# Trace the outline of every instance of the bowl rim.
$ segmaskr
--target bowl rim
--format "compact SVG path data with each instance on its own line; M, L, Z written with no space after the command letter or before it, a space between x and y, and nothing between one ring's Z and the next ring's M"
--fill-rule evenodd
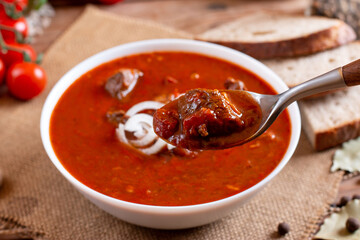
M278 92L289 89L279 76L262 63L255 59L238 51L220 45L196 40L182 39L166 39L156 39L137 41L116 46L100 52L82 61L72 68L58 80L51 90L46 99L42 109L40 123L40 130L42 142L47 155L58 170L67 180L77 188L98 201L117 207L122 207L137 212L143 212L161 214L184 214L207 211L210 209L227 205L234 203L247 196L258 191L279 173L289 161L295 150L299 141L301 129L301 121L299 108L296 102L292 103L287 109L290 117L291 127L291 136L289 145L282 159L273 171L260 181L251 187L237 194L221 199L215 201L192 205L178 206L163 206L149 205L129 202L111 197L96 191L82 183L69 173L57 157L52 147L49 132L50 120L53 110L59 99L68 87L82 75L95 67L118 58L135 54L166 51L183 52L189 52L201 54L220 59L237 64L255 74L263 79ZM246 67L233 61L237 59L246 62ZM277 84L276 86L269 82L269 79ZM258 70L262 73L256 72L253 70Z

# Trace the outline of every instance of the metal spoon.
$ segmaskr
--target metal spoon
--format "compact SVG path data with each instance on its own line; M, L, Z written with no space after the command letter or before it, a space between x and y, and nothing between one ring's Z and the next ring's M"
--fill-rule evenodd
M191 137L183 132L184 131L181 120L178 128L172 128L170 125L177 126L175 119L172 123L171 111L177 111L179 105L183 108L197 109L203 107L196 105L195 108L191 102L194 100L189 90L190 105L182 105L183 99L187 99L186 94L165 105L154 114L154 128L155 132L166 141L174 145L184 147L190 149L220 149L227 148L243 144L257 137L266 131L284 109L293 102L308 96L331 90L360 84L360 59L349 64L331 71L292 88L278 95L267 95L244 91L230 90L194 90L197 91L204 91L207 93L216 95L217 93L221 92L232 99L242 99L242 101L248 101L259 104L259 120L257 124L247 127L239 131L235 130L229 134L224 130L225 135L203 135L206 137ZM208 101L218 101L215 98ZM237 102L232 102L235 107ZM208 102L204 101L205 106ZM169 117L164 118L166 115ZM190 130L184 130L187 132ZM192 127L188 124L191 129Z
M258 102L261 107L263 116L258 130L251 136L238 143L238 144L242 144L254 139L266 131L284 109L293 102L312 95L335 89L343 88L349 86L360 85L360 59L343 66L316 77L292 88L278 95L264 95L251 92L247 92Z

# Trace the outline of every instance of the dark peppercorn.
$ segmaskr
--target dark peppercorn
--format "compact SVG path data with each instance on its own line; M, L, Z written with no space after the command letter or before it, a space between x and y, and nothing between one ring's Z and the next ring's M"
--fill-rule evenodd
M351 217L349 217L346 222L346 228L348 232L353 233L357 230L359 229L360 225L359 221L355 218Z
M333 208L337 207L337 204L336 203L332 203L331 205L330 203L330 207L334 207Z
M286 235L290 230L290 228L289 224L285 223L287 222L283 222L279 224L278 227L278 233L282 236Z
M208 5L207 8L213 10L223 10L227 8L227 5L223 3L212 3Z
M347 196L343 196L342 198L341 196L340 202L340 206L345 206L351 199L351 197Z
M360 199L360 194L354 194L352 199Z

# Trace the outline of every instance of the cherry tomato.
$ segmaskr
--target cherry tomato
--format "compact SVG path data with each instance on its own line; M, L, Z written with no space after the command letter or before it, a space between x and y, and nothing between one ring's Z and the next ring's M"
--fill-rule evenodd
M108 4L109 5L117 3L122 1L124 0L99 0L100 3L104 4Z
M6 77L6 83L9 90L11 94L18 98L22 100L28 100L38 95L42 92L46 85L47 79L45 72L42 67L34 63L24 62L20 63L17 63L13 65L8 69Z
M1 85L4 79L5 73L5 65L2 59L0 59L0 85Z
M8 29L1 29L1 33L4 39L8 42L15 42L17 39L14 31L16 31L22 35L25 39L28 35L28 25L26 20L23 16L15 20L3 14L0 14L0 25L1 25L5 28L10 28ZM11 29L13 30L8 30Z
M6 51L0 51L0 56L3 60L7 68L11 66L12 64L25 61L24 60L23 55L23 52L26 52L30 58L31 61L35 62L36 60L36 53L32 47L30 45L26 44L10 43L6 42L6 44L9 48L13 48ZM17 51L13 50L12 49L17 49L15 50Z

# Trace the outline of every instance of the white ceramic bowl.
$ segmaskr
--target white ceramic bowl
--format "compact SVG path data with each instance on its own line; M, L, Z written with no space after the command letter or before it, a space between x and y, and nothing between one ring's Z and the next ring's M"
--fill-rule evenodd
M234 50L214 44L191 40L173 39L157 39L131 43L118 46L99 53L87 59L76 66L63 76L54 87L47 98L43 108L40 122L42 142L49 157L53 163L69 182L73 184L83 195L96 205L107 212L127 222L151 228L166 229L180 229L193 227L203 225L214 221L230 213L243 204L263 188L270 181L276 176L290 159L297 145L299 139L301 126L299 110L297 104L295 103L288 107L291 121L291 138L289 146L285 155L277 167L264 179L252 187L242 192L227 198L209 203L187 206L179 206L173 207L145 205L127 202L110 197L93 190L80 182L76 179L64 168L55 154L50 142L49 129L49 123L52 112L60 97L69 86L82 75L100 64L125 56L140 53L159 51L177 51L198 53L226 60L241 66L255 73L266 81L278 92L282 92L288 88L276 74L260 62L246 55Z

